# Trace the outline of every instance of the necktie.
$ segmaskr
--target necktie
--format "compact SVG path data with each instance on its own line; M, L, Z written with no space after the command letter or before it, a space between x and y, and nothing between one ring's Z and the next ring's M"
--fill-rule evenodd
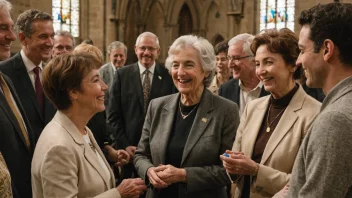
M35 88L37 100L41 111L42 115L44 115L44 95L42 85L40 79L39 73L40 69L39 67L35 67L33 70L33 71L35 75Z
M143 88L144 102L144 113L146 113L148 106L149 95L150 89L150 80L149 75L150 71L147 69L143 72L144 76L143 85L142 84Z
M16 118L17 121L19 125L23 136L26 144L27 148L30 149L30 143L28 135L26 130L22 119L18 110L15 106L14 102L11 97L11 93L10 90L5 81L2 74L0 74L1 86L2 89L6 100Z

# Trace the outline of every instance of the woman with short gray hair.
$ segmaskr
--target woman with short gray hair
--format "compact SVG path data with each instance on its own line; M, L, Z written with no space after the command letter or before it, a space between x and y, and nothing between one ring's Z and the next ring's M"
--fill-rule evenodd
M231 148L239 122L238 108L236 104L213 94L205 87L212 81L215 64L215 56L213 46L204 38L187 34L176 39L169 49L166 67L172 76L173 81L180 93L175 94L155 99L150 102L140 141L135 154L134 164L139 174L150 185L146 197L151 198L157 197L161 198L200 197L204 198L227 197L225 187L230 183L219 157L227 149Z

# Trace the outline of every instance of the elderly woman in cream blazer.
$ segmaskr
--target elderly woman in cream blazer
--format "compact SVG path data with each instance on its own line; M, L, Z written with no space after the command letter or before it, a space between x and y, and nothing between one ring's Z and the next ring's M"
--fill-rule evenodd
M232 151L227 151L230 157L221 156L224 165L232 181L237 184L237 188L235 192L235 197L248 198L271 197L285 186L289 182L290 176L297 153L301 143L305 135L310 122L319 111L321 104L306 93L300 85L296 84L294 79L300 77L301 73L301 68L294 63L299 55L298 40L295 34L288 29L282 29L280 30L268 30L256 36L251 45L251 49L255 55L256 71L258 77L262 82L266 91L271 92L270 96L260 98L249 103L246 107L241 119L240 125L238 129Z
M124 180L116 189L114 175L95 140L90 130L86 125L92 116L96 113L104 110L104 96L107 86L100 78L98 68L102 63L90 54L80 53L73 55L64 55L56 57L46 65L42 77L44 92L58 110L52 121L45 127L40 137L36 146L32 162L32 185L33 197L37 198L52 197L107 197L111 198L138 197L146 188L142 179Z

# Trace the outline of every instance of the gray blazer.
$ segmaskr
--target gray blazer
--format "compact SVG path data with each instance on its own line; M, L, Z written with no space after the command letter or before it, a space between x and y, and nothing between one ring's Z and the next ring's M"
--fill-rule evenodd
M180 198L193 198L200 197L205 198L222 197L226 197L225 186L230 183L219 157L225 150L230 149L235 138L237 128L239 124L239 119L238 106L231 101L212 94L209 90L205 89L202 96L196 116L185 146L181 163L181 168L186 168L187 178L187 182L180 186ZM142 135L135 154L134 164L140 176L148 183L147 172L148 168L161 164L165 164L165 152L167 148L167 144L173 125L180 96L180 93L175 94L155 99L151 101L143 128ZM157 189L149 188L146 197L151 198L157 197Z
M105 99L104 104L106 108L107 109L108 109L109 95L110 89L111 89L114 77L114 73L111 62L110 62L108 63L107 63L100 68L99 71L101 78L104 82L104 83L108 85L108 89L105 94Z

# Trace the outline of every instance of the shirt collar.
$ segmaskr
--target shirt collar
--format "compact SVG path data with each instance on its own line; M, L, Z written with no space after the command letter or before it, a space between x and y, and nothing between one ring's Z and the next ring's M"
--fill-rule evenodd
M114 62L111 62L111 66L113 70L113 74L114 73L116 72L116 68L113 63Z
M140 74L142 75L146 69L138 60L139 71L140 69ZM154 74L155 66L156 65L155 60L153 64L153 65L148 69L151 74L153 75Z
M263 84L260 80L258 84L254 89L250 90L252 91L257 89L261 89L263 85ZM241 80L239 78L239 87L243 90L245 90L245 87L243 85Z
M33 69L37 67L25 54L22 49L20 53L22 58L22 59L26 68L27 72L31 72ZM43 68L42 67L42 60L38 66L39 68L40 66L41 72Z

